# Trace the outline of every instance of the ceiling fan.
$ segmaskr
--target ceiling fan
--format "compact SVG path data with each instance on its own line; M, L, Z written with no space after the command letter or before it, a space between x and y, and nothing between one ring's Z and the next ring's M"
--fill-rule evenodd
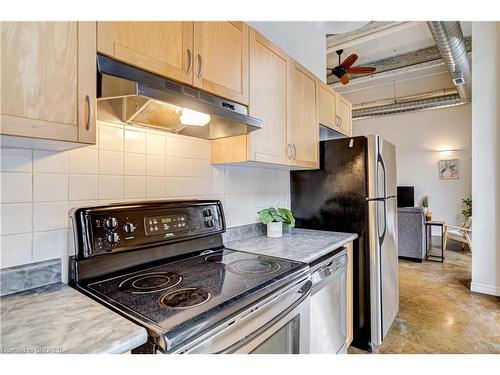
M349 55L342 63L341 60L341 56L343 52L343 48L335 52L338 54L339 60L339 65L333 68L327 67L327 70L331 71L327 76L335 75L340 81L344 86L349 82L349 78L348 74L366 74L374 72L376 69L375 67L363 66L351 66L358 60L358 55L354 54Z

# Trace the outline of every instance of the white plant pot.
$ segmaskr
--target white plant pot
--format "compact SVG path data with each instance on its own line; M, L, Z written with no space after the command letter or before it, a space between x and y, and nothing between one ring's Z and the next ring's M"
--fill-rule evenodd
M268 224L267 225L267 236L270 237L274 238L278 238L283 236L283 227L282 222L273 222Z

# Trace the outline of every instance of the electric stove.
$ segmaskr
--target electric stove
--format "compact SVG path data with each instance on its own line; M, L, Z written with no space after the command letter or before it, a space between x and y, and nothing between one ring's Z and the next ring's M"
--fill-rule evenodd
M222 237L225 227L222 205L219 201L159 201L122 204L75 209L73 215L77 253L72 260L71 285L117 312L146 328L149 335L148 344L137 351L156 352L176 352L217 328L229 323L234 324L234 317L249 311L253 313L272 296L277 301L284 291L298 280L302 290L296 294L303 300L308 294L308 265L299 262L231 250L224 247Z

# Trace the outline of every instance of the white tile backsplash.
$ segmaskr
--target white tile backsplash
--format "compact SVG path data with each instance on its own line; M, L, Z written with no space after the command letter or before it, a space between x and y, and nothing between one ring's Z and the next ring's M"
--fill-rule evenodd
M144 176L146 173L146 154L129 153L125 152L125 175L134 176Z
M125 135L125 152L145 154L146 152L146 134L144 129L137 128L128 126L126 126Z
M68 173L68 152L58 152L38 150L33 150L33 172L38 173Z
M140 199L145 197L146 187L146 178L143 176L124 176L124 199Z
M33 261L32 252L32 233L23 233L25 234L3 235L0 238L0 267L9 267L21 264L31 263Z
M82 174L91 174L95 175L98 174L98 169L99 165L98 160L98 156L99 154L97 148L83 147L68 151L69 157L69 163L68 167L69 173Z
M33 232L47 231L51 230L66 229L68 228L68 201L64 201L62 202L38 203L33 203Z
M156 155L165 156L165 146L166 142L165 139L165 135L159 132L148 131L146 134L146 153L152 155Z
M69 201L93 200L98 198L98 175L89 175L69 174Z
M99 175L99 186L98 184L99 198L100 200L117 199L124 199L124 177L122 176L103 175Z
M100 150L98 155L99 155L98 163L99 165L98 169L100 174L113 175L124 175L124 153L122 152L116 151Z
M17 149L2 149L0 153L0 170L7 172L32 172L32 156L33 150Z
M68 174L40 173L33 173L33 202L41 202L66 201L68 200Z
M33 261L39 261L52 259L65 256L68 252L68 230L60 230L58 231L49 231L33 233Z
M124 127L119 125L111 125L108 123L99 123L99 132L98 145L99 149L106 150L119 151L123 151L124 147Z
M24 233L28 233L32 231L32 203L14 203L10 204L0 204L0 235L6 235Z
M33 197L32 196L32 173L16 172L2 172L1 185L1 203L14 203L31 202Z
M146 175L149 176L165 176L166 170L166 160L164 156L158 155L152 155L148 154L147 156L146 154Z
M235 226L257 222L257 211L267 206L278 204L289 207L290 202L289 171L276 169L210 164L210 141L176 135L159 131L103 122L98 122L98 144L59 153L35 150L1 149L1 176L2 194L0 203L2 254L1 266L10 266L58 257L65 257L72 242L68 216L68 211L75 207L143 199L220 199L224 205L227 226Z

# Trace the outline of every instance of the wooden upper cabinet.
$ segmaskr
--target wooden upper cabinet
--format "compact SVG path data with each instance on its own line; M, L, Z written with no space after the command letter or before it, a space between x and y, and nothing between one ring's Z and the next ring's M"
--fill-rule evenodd
M98 22L97 48L99 52L129 64L179 82L189 84L216 95L248 105L248 66L249 26L242 22L174 22L167 21L153 22L127 22Z
M95 143L96 47L96 22L1 22L1 134L75 142Z
M194 64L194 85L201 89L243 104L248 104L249 75L248 62L249 38L249 26L242 22L207 22L194 22L194 49L195 53Z
M250 133L250 160L280 164L287 164L287 130L290 118L289 88L290 84L290 57L253 29L250 33L250 92L249 105L250 115L263 120L263 128Z
M352 104L346 99L342 95L337 95L337 112L338 120L338 131L347 136L351 136L352 132Z
M289 141L292 147L292 165L302 167L317 167L319 158L319 126L317 118L317 98L318 94L317 87L317 79L313 74L296 62L294 62L292 69L292 83L291 87L292 105L292 109L291 130L289 136Z
M332 129L336 130L337 122L337 118L336 107L337 97L336 93L325 84L323 82L318 83L319 90L318 117L319 123Z
M320 124L330 128L338 132L347 136L351 136L352 128L351 130L352 121L351 114L352 106L349 101L322 82L318 82L319 90L318 118Z
M115 58L124 62L172 79L189 84L193 83L193 66L194 61L193 40L193 22L130 22L98 22L98 31L97 48L98 52Z

